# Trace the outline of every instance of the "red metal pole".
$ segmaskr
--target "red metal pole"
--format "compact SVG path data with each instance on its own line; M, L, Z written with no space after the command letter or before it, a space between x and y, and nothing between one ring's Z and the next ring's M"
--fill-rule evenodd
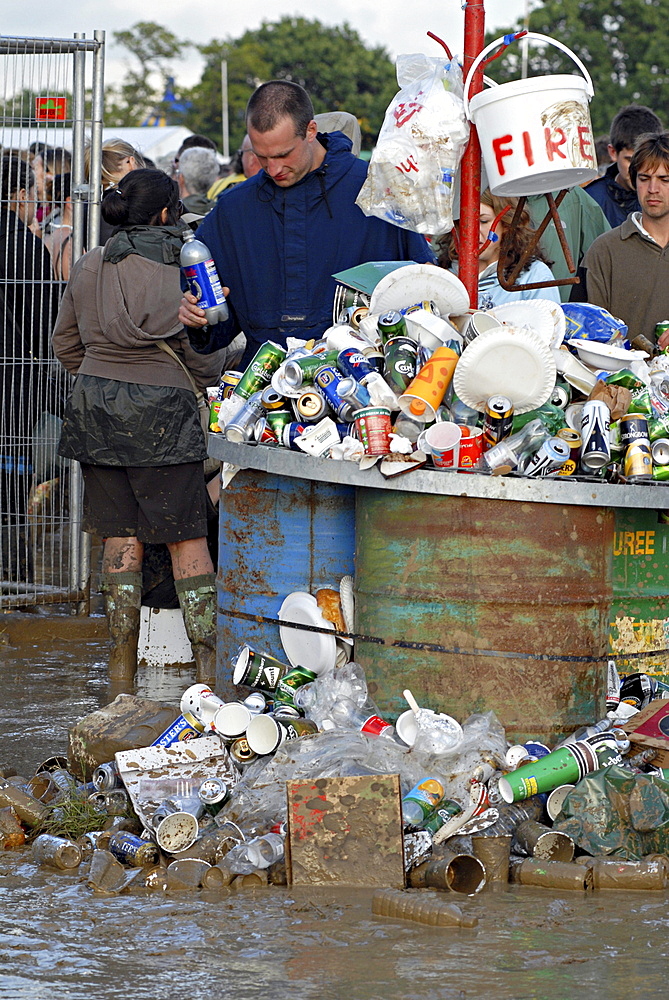
M476 308L478 304L478 283L479 219L481 160L480 146L476 129L472 123L469 142L464 155L461 168L459 260L459 275L469 294L471 307ZM463 71L465 78L474 60L484 47L485 37L485 19L484 0L467 0L464 10L464 60ZM483 69L479 67L470 86L470 97L483 89Z

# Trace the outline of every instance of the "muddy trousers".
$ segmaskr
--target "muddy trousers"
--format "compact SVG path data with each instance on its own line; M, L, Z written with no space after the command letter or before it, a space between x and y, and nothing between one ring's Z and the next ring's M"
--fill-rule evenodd
M175 587L181 608L186 632L190 641L197 670L196 680L213 688L216 681L216 616L217 606L216 597L215 574L211 573L175 580Z
M109 659L109 676L111 684L116 693L132 693L137 667L137 653L142 595L142 574L138 572L122 572L118 573L102 573L101 588L104 599L105 610L112 646Z

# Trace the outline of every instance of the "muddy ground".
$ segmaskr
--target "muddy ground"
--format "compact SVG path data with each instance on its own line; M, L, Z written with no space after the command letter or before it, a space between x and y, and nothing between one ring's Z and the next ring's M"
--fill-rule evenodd
M669 933L668 892L558 892L514 886L484 891L472 899L452 894L450 898L480 920L476 929L434 928L371 916L371 892L364 889L257 889L238 892L153 893L138 889L119 897L95 897L84 887L83 871L68 874L35 867L29 850L0 853L0 999L11 1000L155 1000L172 995L197 1000L284 1000L543 1000L611 1000L665 996ZM104 621L54 616L5 615L0 621L0 760L29 775L46 756L66 750L68 724L104 703L106 688ZM160 697L189 683L189 677L143 676L145 694Z

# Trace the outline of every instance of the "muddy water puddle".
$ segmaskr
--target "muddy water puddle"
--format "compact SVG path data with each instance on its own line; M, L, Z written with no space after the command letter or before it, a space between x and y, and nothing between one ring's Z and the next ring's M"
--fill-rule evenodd
M448 898L479 919L476 929L434 928L371 916L371 890L356 889L284 888L158 893L137 889L118 897L95 896L84 886L86 866L76 873L61 873L33 866L29 850L0 853L0 1000L156 1000L170 994L198 1000L279 1000L461 1000L611 1000L665 996L669 927L667 892L603 892L587 895L514 886L485 891L472 899L453 894ZM37 621L29 636L0 647L0 759L29 774L42 759L66 749L68 724L105 702L105 643L78 633L67 639ZM163 697L170 679L153 677L153 697Z

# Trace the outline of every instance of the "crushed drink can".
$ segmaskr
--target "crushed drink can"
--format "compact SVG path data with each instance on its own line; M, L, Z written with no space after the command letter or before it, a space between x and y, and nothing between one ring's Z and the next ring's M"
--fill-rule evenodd
M261 400L262 393L258 390L242 404L239 410L225 426L225 439L235 443L244 443L253 440L255 427L258 421L265 413Z
M281 442L283 446L300 452L299 446L295 443L297 438L306 430L309 424L304 422L297 422L293 421L286 424L283 429L283 434Z
M400 310L401 316L406 316L412 313L420 310L424 310L433 314L439 317L440 315L440 311L435 302L430 300L424 300L412 304Z
M201 784L198 790L198 797L203 804L206 811L213 816L217 815L227 801L230 795L230 790L228 785L223 779L216 777L211 777L204 780Z
M344 376L333 366L323 366L317 372L314 380L333 411L342 421L352 422L355 410L350 402L343 399L338 392L338 387Z
M117 788L121 788L123 784L119 774L118 768L115 762L107 762L99 765L94 771L92 777L93 783L97 791L102 792Z

